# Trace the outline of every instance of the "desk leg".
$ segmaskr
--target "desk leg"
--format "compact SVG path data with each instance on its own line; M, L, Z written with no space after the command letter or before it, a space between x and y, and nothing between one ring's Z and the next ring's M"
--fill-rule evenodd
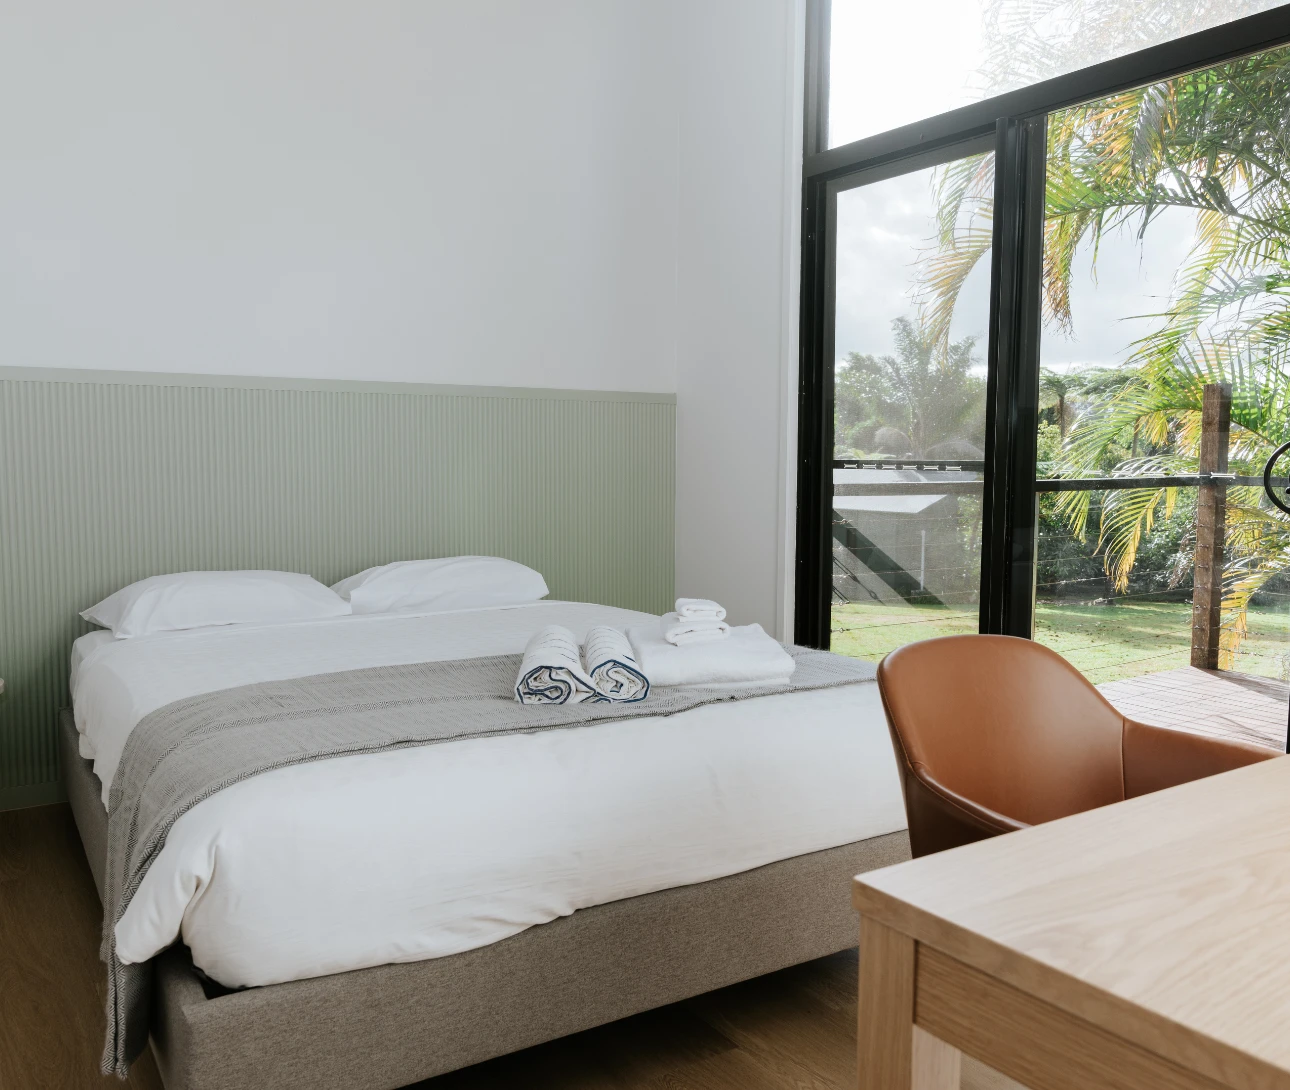
M911 1081L913 1090L960 1090L962 1053L957 1049L915 1025L912 1030L912 1046Z
M960 1052L914 1025L915 940L870 919L861 919L858 1020L857 1031L859 1090L960 1090Z

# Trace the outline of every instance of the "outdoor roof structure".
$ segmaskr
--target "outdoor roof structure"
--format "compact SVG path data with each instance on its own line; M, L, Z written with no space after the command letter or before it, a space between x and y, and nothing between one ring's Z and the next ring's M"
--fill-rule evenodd
M865 496L835 495L833 499L833 508L843 514L852 513L880 513L914 515L922 513L947 497L943 494L918 495L869 495Z

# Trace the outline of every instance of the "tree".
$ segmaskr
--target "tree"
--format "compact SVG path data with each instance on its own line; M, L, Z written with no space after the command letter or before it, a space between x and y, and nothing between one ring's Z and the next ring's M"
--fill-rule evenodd
M985 381L973 371L978 365L974 338L965 338L938 352L933 338L906 317L892 321L896 355L877 356L852 352L835 373L835 448L891 457L936 458L980 457L984 441Z
M1185 209L1194 215L1197 242L1176 278L1175 290L1152 332L1127 347L1122 382L1105 387L1071 429L1062 448L1063 473L1087 475L1127 448L1110 467L1118 474L1195 472L1203 385L1224 380L1233 384L1232 471L1257 476L1267 453L1290 433L1290 132L1286 122L1290 91L1290 50L1283 47L1059 112L1050 118L1044 249L1044 312L1049 328L1069 329L1073 320L1069 290L1074 257L1083 246L1096 251L1106 232L1133 229L1140 240L1165 208ZM929 325L944 337L957 292L975 261L993 175L985 160L968 160L946 167L938 181L944 239L925 264L923 303ZM1290 528L1263 503L1258 488L1231 488L1228 494L1227 630L1223 646L1229 653L1243 636L1248 601L1269 578L1290 569ZM1110 492L1102 505L1097 536L1107 571L1122 589L1127 583L1142 544L1158 519L1171 517L1177 489ZM1089 493L1063 493L1060 508L1074 532L1084 534L1089 512Z
M1046 237L1046 298L1053 319L1070 324L1069 280L1073 255L1080 244L1096 247L1105 232L1127 226L1142 235L1165 207L1194 212L1198 240L1177 278L1175 291L1153 331L1129 347L1126 361L1134 376L1073 431L1064 456L1072 470L1097 463L1129 432L1145 437L1156 453L1122 461L1117 472L1195 472L1203 385L1227 380L1233 384L1232 470L1257 476L1268 453L1290 428L1290 175L1290 137L1284 122L1290 95L1290 50L1280 48L1059 113L1050 129ZM1281 519L1266 508L1257 487L1229 490L1225 651L1233 650L1244 633L1246 608L1252 595L1290 562L1290 534ZM1103 504L1099 536L1109 572L1123 585L1155 520L1172 512L1175 489L1120 492ZM1078 527L1086 511L1072 501L1064 513Z
M1040 410L1053 409L1060 437L1064 442L1069 426L1071 413L1073 406L1070 402L1070 397L1079 387L1078 374L1065 374L1046 368L1040 368Z
M986 96L1013 89L1214 27L1225 22L1276 7L1285 0L1053 0L987 0L983 7L983 39L986 55L977 79Z

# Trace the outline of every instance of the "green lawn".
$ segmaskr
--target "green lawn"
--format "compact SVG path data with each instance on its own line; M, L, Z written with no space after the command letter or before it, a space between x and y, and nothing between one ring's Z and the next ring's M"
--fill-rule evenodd
M1189 660L1191 609L1189 602L1133 602L1107 606L1039 604L1036 619L1036 639L1062 654L1096 684L1187 665ZM945 635L976 632L978 622L976 610L884 603L854 603L832 607L832 650L874 662L894 648L913 641ZM1283 658L1290 653L1290 612L1250 609L1249 631L1234 669L1247 673L1278 677L1283 676Z

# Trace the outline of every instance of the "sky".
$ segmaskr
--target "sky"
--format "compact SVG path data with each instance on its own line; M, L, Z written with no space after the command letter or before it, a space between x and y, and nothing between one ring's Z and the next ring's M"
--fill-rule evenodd
M976 75L985 54L982 27L983 0L831 0L830 115L830 147L843 144L982 99L984 83ZM1172 17L1195 29L1276 7L1286 0L1234 0L1213 4L1201 25L1195 21L1195 0L1120 0L1132 14L1149 7L1166 16L1154 25L1169 26ZM1116 51L1112 46L1089 45L1094 54L1058 64L1049 75L1057 75L1083 63L1109 59ZM1026 6L1023 0L1014 0L1011 13L1015 20ZM1078 55L1081 37L1074 35L1068 56ZM1051 18L1030 25L1043 31L1055 21ZM1071 5L1057 5L1057 15Z
M830 144L834 146L969 103L980 97L974 75L983 55L981 24L982 0L903 0L899 5L866 0L833 0L830 114ZM932 237L931 170L844 192L839 195L836 344L839 361L850 351L885 353L892 350L891 319L914 315L914 264ZM1161 310L1167 300L1175 273L1191 247L1195 234L1191 214L1172 210L1154 222L1140 242L1132 231L1103 240L1095 271L1087 247L1077 260L1072 285L1073 335L1046 328L1043 340L1043 365L1059 370L1091 365L1111 366L1122 360L1129 342L1151 329L1153 322L1132 317ZM950 335L978 337L983 356L988 319L988 262L982 261L963 289ZM1269 0L1233 0L1225 10L1231 18L1273 5ZM893 42L917 42L918 63L911 66L909 51L891 46ZM1155 0L1179 5L1184 0Z
M931 189L932 171L927 170L840 193L838 199L838 237L836 317L836 357L841 361L850 352L884 354L893 351L892 319L915 315L916 263L932 242L935 205ZM1042 364L1060 371L1083 366L1112 366L1121 362L1131 341L1154 328L1154 320L1135 317L1159 312L1167 302L1175 274L1194 242L1194 216L1184 210L1169 210L1153 222L1140 243L1132 229L1103 239L1094 269L1091 247L1085 246L1076 261L1071 286L1073 329L1069 337L1056 328L1045 328L1042 344ZM951 327L952 340L974 335L983 361L988 321L989 256L979 262L962 290Z
M830 114L830 146L836 146L966 104L975 98L968 89L969 74L981 63L979 0L906 0L895 4L874 0L833 0L831 11ZM909 52L891 44L911 41L918 36L917 79L911 77ZM893 93L873 93L876 87Z

